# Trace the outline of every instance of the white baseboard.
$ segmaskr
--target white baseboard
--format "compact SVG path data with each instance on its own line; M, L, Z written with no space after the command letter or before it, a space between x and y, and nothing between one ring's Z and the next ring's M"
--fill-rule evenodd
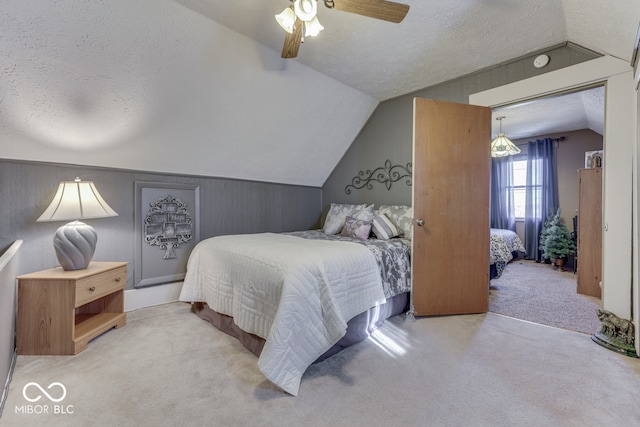
M124 294L124 310L127 312L139 309L168 303L178 301L183 282L175 282L172 283L144 288L130 290L126 290Z

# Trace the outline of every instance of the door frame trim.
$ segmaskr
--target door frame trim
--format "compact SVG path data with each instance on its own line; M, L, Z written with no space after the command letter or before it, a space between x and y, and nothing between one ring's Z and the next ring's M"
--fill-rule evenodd
M636 349L640 352L638 310L639 304L638 275L638 238L633 238L632 231L639 229L632 219L637 217L637 205L638 189L632 179L637 171L638 120L637 116L638 102L635 90L634 71L628 62L609 56L605 56L492 89L469 95L469 103L494 108L517 103L601 82L606 85L604 145L607 161L616 167L604 167L603 220L603 307L622 318L629 319L633 317L636 330ZM626 252L631 253L628 257L619 255Z

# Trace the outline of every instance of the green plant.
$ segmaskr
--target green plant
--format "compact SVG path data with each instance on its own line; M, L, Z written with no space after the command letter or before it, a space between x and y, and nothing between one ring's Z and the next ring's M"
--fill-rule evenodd
M542 251L544 259L549 259L553 262L558 259L566 259L571 254L575 252L575 246L570 232L560 217L561 213L560 207L556 213L550 216L545 222L540 235L539 248Z

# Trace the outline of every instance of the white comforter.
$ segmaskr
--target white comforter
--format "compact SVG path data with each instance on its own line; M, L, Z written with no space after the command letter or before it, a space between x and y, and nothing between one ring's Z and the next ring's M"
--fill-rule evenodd
M307 367L341 338L345 333L348 319L385 301L379 270L374 256L367 248L356 243L304 239L288 235L266 233L247 235L220 236L202 241L193 249L179 300L188 302L205 301L214 310L233 317L235 322L241 329L267 340L258 361L259 368L268 379L292 395L297 395L301 378Z

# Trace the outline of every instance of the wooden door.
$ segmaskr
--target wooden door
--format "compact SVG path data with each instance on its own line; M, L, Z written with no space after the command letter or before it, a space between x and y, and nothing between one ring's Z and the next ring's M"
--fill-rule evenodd
M593 168L591 169L579 169L579 201L578 218L577 293L601 298L601 293L600 283L602 276L602 168Z
M414 124L413 193L414 223L412 257L413 301L416 316L480 313L488 310L489 274L489 191L490 169L491 108L416 98L414 102Z

